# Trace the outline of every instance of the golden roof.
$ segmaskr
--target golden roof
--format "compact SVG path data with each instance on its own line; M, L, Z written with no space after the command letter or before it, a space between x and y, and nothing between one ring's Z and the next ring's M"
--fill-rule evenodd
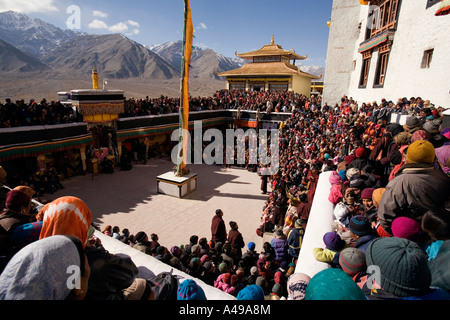
M311 78L312 79L320 79L320 77L315 76L311 74L303 72L296 66L285 62L272 62L268 63L248 63L242 66L241 68L228 71L218 74L220 76L248 76L275 75L289 75L287 76L295 75L299 75Z
M261 49L245 53L239 54L236 51L235 56L245 59L253 60L253 57L260 56L282 56L290 59L303 60L307 59L307 55L303 56L296 54L292 48L289 52L285 50L279 45L275 44L273 36L272 40L270 45L264 45Z

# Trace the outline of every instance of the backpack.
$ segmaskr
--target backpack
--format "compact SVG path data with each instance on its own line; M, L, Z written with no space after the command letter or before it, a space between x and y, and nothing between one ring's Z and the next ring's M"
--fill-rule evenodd
M179 277L173 274L173 269L169 272L162 272L149 278L148 279L151 286L155 294L155 300L177 300L177 293L179 282Z

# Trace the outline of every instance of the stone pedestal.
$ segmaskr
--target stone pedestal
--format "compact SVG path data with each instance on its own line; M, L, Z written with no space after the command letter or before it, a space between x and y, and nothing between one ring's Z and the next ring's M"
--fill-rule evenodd
M177 177L174 172L170 172L163 174L156 177L157 183L157 193L163 194L181 198L191 193L197 189L197 174L191 173L181 177Z

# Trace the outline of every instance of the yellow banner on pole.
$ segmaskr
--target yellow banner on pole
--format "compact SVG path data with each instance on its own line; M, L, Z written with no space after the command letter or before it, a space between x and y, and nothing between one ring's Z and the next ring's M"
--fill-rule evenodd
M180 109L180 136L182 149L180 150L179 161L177 168L177 175L182 176L186 166L187 160L188 138L187 134L189 125L189 71L192 52L193 44L193 35L194 31L191 11L190 4L190 0L184 0L185 4L185 15L184 34L182 64L181 94Z

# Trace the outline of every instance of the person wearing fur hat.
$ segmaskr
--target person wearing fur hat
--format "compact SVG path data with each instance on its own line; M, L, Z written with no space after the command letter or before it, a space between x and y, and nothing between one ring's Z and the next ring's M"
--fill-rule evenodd
M429 141L419 140L409 146L407 152L407 162L398 172L395 178L388 183L384 193L379 204L378 213L378 217L381 227L388 233L392 234L391 225L393 220L399 216L405 216L414 219L420 219L423 214L428 210L436 209L443 206L450 199L450 187L449 189L450 178L440 170L435 169L434 165L435 155L435 150L433 146Z

